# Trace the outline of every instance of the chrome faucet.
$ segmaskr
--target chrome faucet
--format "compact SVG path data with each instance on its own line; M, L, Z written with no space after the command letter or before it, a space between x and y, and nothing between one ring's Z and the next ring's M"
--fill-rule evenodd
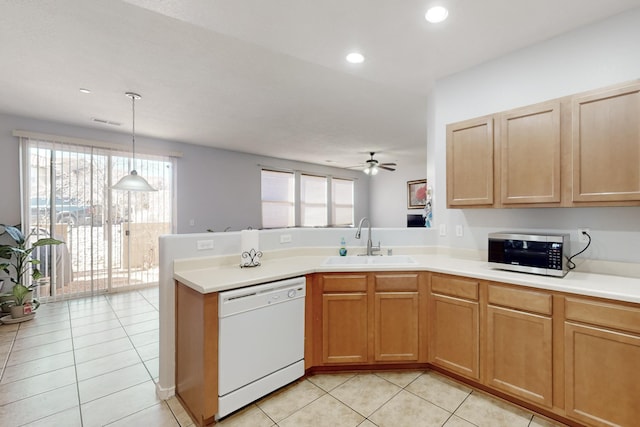
M363 217L360 221L356 233L355 238L360 240L361 236L361 230L364 222L366 221L368 225L368 231L367 250L366 255L369 256L374 255L373 251L380 251L380 241L377 246L373 246L371 238L371 225L370 221L367 217Z

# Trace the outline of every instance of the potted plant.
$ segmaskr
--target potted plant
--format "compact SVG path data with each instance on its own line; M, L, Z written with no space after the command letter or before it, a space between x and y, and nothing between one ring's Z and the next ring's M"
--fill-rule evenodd
M9 302L11 317L14 319L22 317L31 314L33 314L40 304L38 301L32 298L32 290L21 284L15 284L10 294L14 300Z
M0 224L0 232L4 231L14 240L15 244L0 244L0 269L9 276L9 280L13 283L13 289L8 293L3 295L3 306L10 307L12 319L31 314L40 304L32 298L32 290L35 283L42 275L38 267L40 261L32 257L32 253L35 248L42 246L63 244L62 241L48 237L39 239L29 246L30 235L25 237L21 230L17 227ZM29 271L31 278L30 284L28 280Z

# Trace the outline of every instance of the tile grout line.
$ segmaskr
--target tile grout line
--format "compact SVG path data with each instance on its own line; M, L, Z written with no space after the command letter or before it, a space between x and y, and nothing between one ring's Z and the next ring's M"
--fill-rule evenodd
M263 410L258 405L256 401L256 406L273 422L276 427L279 423L292 416L296 413L311 405L313 403L326 395L328 395L337 400L340 401L340 400L331 395L326 391L306 378L303 380L311 383L315 387L321 390L324 393L287 416L281 420L277 422ZM286 385L281 388L289 387ZM263 397L269 396L270 394ZM302 382L298 383L299 384Z
M120 324L127 338L131 344L138 357L149 375L154 383L155 385L155 381L145 362L142 359L142 357L139 352L137 347L131 338L131 337L127 331L120 318L113 308L110 299L107 298L108 303L111 308L116 316L116 318ZM135 292L139 294L136 290Z
M83 427L84 423L82 411L82 407L80 397L79 384L77 367L76 354L76 350L74 344L73 328L71 320L71 309L67 300L66 305L69 312L69 326L71 338L71 343L73 355L75 376L76 392L78 403L78 409L80 420L80 426Z
M150 372L147 366L143 360L134 342L132 341L130 336L120 318L118 314L111 303L111 299L105 296L105 300L106 299L118 322L122 328L126 336L143 366L145 369L151 380L155 386L155 381ZM116 420L111 421L108 425L117 422L130 416L148 409L156 405L154 404L134 412L126 415ZM160 400L160 404L165 404L168 408L179 427L180 423L172 409L166 400ZM122 391L142 384L143 383L139 383L118 391ZM138 290L134 290L137 294L142 296L144 300L148 303L148 301ZM110 394L117 393L115 392ZM114 370L113 372L118 370ZM102 398L107 396L103 396Z
M9 358L11 355L16 339L18 331L20 328L20 324L18 324L18 329L16 329L15 334L12 340L8 351L5 358L4 359L2 366L0 370L0 382L3 379L8 362Z
M67 385L58 387L54 389L45 392L37 393L15 401L10 403L19 402L17 401L28 399L36 396L54 391L61 388L71 386L72 384ZM35 420L30 421L21 425L27 425L38 421L51 416L52 416L63 412L71 408L67 408L62 410L48 414L42 417ZM67 367L63 367L37 375L42 375L51 372L60 371L58 370L69 368ZM77 387L77 374L75 382ZM74 360L74 372L75 370L75 358ZM22 379L32 378L33 376L24 378ZM39 360L43 358L34 359L34 360ZM69 321L69 330L71 327ZM79 397L78 400L78 408L79 406ZM73 346L72 349L73 352Z

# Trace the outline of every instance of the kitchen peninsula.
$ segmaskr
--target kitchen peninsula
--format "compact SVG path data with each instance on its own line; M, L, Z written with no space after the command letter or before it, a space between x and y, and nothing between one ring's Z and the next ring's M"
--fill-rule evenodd
M394 253L409 254L417 263L413 265L325 265L324 261L336 251L328 248L305 248L266 252L261 268L239 269L234 256L174 260L175 291L189 295L188 312L181 312L180 303L175 314L177 337L187 331L190 345L194 345L202 363L191 370L188 379L177 369L176 392L199 425L211 424L217 411L217 292L293 277L307 276L307 299L305 305L305 367L307 372L339 370L374 369L432 368L468 384L565 422L588 425L626 425L640 416L634 396L640 396L640 379L635 366L640 350L640 279L573 271L563 279L507 272L489 269L485 261L457 258L431 247L395 247ZM176 355L193 350L178 345ZM194 312L203 324L193 324ZM354 311L363 316L354 322Z

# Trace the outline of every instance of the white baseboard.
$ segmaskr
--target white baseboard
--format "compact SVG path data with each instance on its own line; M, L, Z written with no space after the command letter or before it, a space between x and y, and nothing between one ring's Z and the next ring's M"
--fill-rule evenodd
M162 400L166 400L174 396L175 394L175 387L171 387L165 388L161 387L160 384L156 383L156 395Z

